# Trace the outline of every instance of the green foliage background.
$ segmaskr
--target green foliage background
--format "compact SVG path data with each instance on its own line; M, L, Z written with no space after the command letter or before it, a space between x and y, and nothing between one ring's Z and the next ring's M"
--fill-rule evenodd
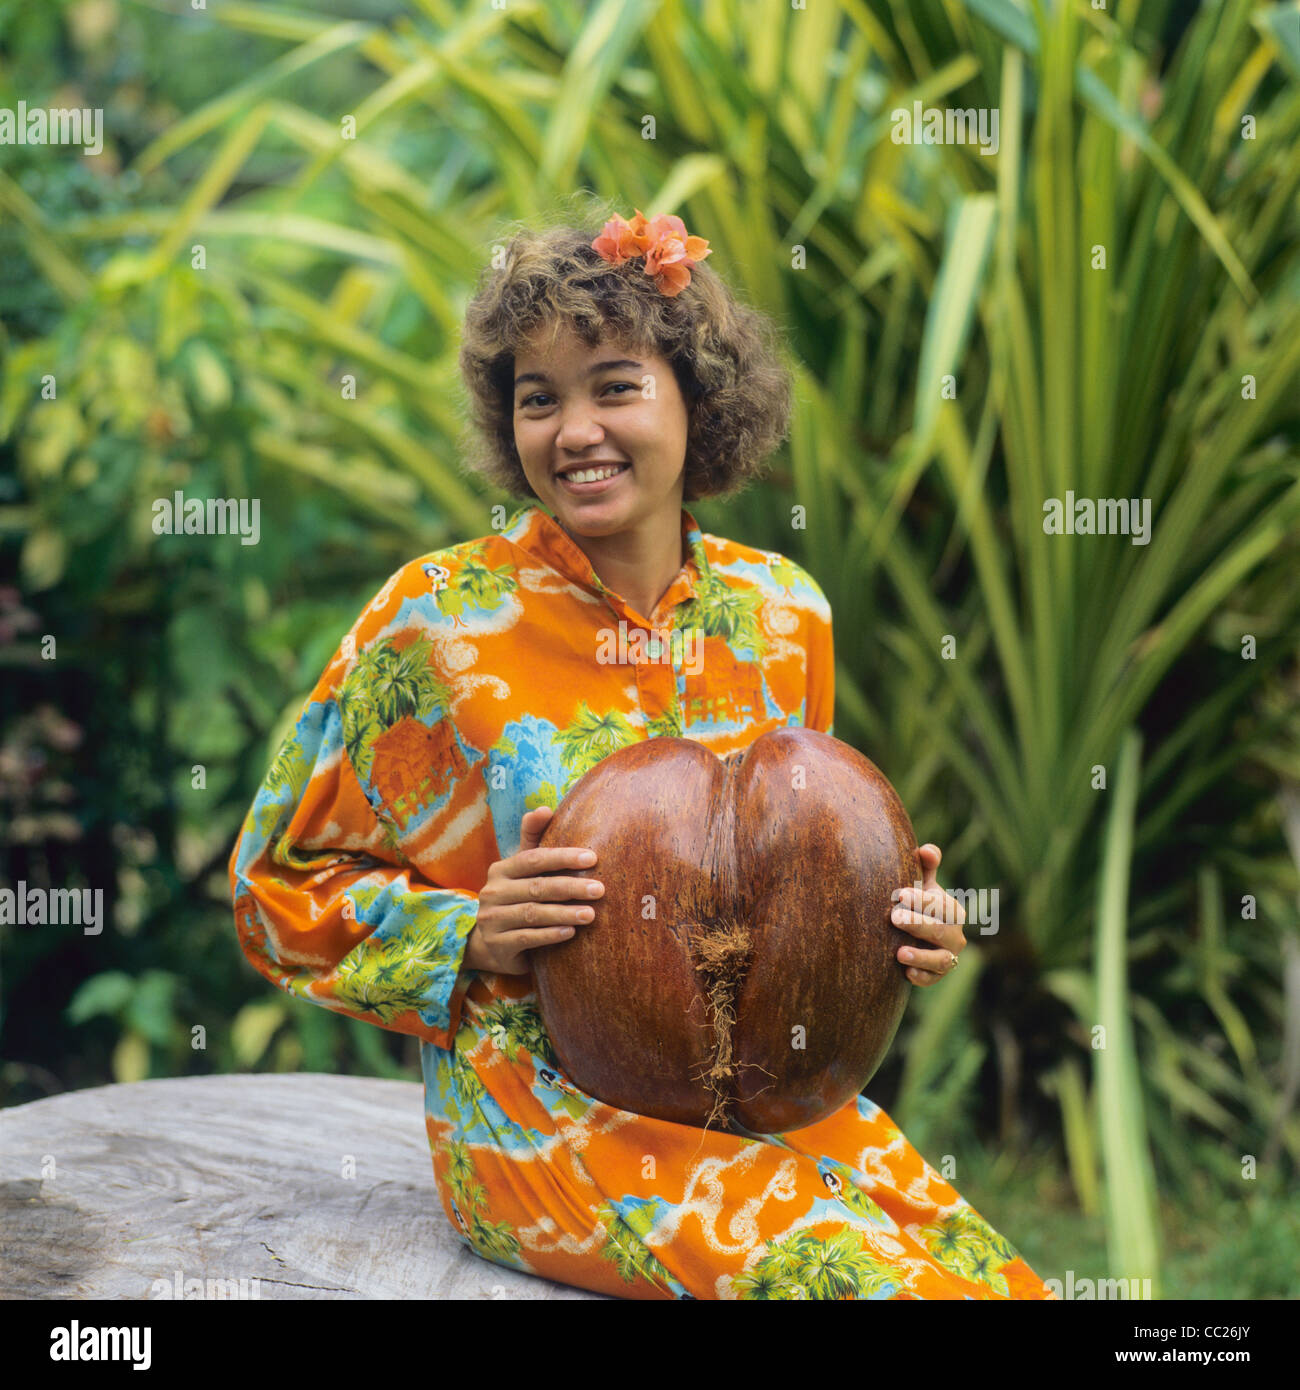
M0 716L0 808L6 882L103 888L110 930L5 930L4 1102L115 1080L253 1067L417 1075L416 1043L269 995L236 950L224 865L239 824L292 716L363 602L411 556L488 531L496 500L459 468L463 423L455 358L463 305L509 220L597 210L678 212L715 247L714 268L785 328L800 404L768 482L735 500L692 505L706 528L789 554L817 575L836 614L838 735L864 749L898 786L921 836L944 847L943 884L999 889L1000 931L973 939L959 974L916 1000L871 1092L933 1163L958 1154L957 1186L1040 1270L1150 1275L1162 1294L1275 1296L1293 1292L1300 1154L1300 700L1300 237L1300 26L1295 5L889 0L630 0L493 6L436 0L290 5L79 2L0 6L0 103L103 107L107 148L96 160L52 147L0 146ZM1042 500L1066 495L1151 499L1152 542L1043 534ZM260 497L262 543L152 534L153 499ZM890 112L914 103L998 110L1000 149L893 143Z

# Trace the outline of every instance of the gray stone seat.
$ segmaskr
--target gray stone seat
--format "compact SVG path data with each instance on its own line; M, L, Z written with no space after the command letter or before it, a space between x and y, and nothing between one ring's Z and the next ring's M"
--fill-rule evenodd
M237 1075L154 1080L75 1091L0 1111L0 1298L162 1298L161 1280L173 1297L192 1280L187 1297L240 1297L238 1281L245 1280L243 1296L267 1299L593 1299L605 1297L518 1272L480 1258L457 1240L441 1207L423 1117L423 1086L410 1082L308 1073ZM350 1155L355 1176L343 1176Z

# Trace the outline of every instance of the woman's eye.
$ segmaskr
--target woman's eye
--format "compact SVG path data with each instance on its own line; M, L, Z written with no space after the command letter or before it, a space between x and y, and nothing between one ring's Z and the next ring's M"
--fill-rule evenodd
M549 399L549 393L537 392L523 399L520 403L520 408L526 408L532 405L540 399ZM622 387L624 391L636 392L637 388L634 384L626 382L614 382L608 384L603 390L608 391L612 388Z

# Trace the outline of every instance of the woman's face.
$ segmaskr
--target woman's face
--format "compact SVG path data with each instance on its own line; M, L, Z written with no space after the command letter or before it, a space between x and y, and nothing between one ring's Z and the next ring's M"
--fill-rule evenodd
M670 513L674 532L680 520L687 434L687 408L669 361L608 341L590 349L567 327L551 343L549 329L539 333L515 358L514 429L516 447L532 490L568 531L593 537L615 535L663 513ZM609 480L577 483L559 475L605 464L627 465Z

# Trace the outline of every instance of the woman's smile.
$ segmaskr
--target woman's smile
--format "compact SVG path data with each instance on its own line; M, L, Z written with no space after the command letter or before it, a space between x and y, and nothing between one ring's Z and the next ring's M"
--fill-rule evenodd
M585 468L571 468L566 472L558 475L558 479L565 491L579 497L593 496L609 491L631 470L631 464L624 463L619 465L602 465Z

